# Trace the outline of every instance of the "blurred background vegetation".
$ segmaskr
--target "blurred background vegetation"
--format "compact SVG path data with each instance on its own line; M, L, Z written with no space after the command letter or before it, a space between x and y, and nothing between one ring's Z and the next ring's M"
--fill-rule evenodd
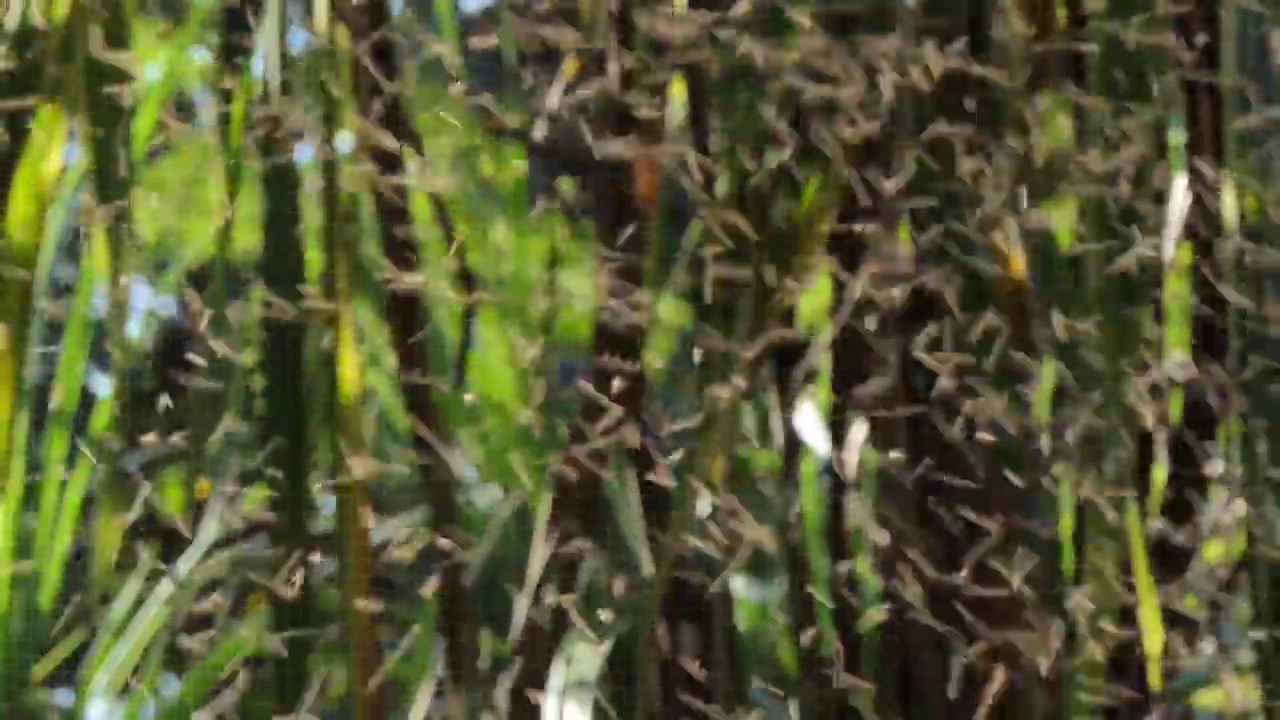
M0 706L15 718L848 718L856 719L1280 717L1280 509L1275 481L1274 315L1279 7L1275 0L487 0L8 0L0 23Z

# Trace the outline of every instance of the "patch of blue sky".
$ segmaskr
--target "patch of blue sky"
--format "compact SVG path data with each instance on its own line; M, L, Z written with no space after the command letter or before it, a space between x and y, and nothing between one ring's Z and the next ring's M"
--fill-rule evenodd
M308 165L316 160L317 142L309 137L295 145L293 152L294 162L299 165ZM355 134L349 130L343 129L337 132L334 139L334 146L338 156L348 156L356 147Z
M349 154L355 149L356 141L354 133L349 130L344 129L337 132L334 139L334 145L336 152L340 155L345 155Z
M314 42L315 38L309 31L299 24L291 23L285 34L285 43L287 52L293 56L302 55ZM250 64L250 70L254 78L260 80L265 77L265 58L261 47L255 49Z
M187 55L191 61L201 66L213 63L213 54L205 44L197 43L188 48Z
M292 24L286 34L286 46L289 53L293 55L299 55L306 51L314 41L314 36L308 31L300 25Z
M128 302L125 332L127 338L133 342L141 339L145 328L145 324L150 317L169 318L175 317L179 311L177 298L172 295L159 292L146 277L139 275L131 275L128 280ZM91 300L91 312L96 317L105 318L108 312L109 302L106 287L98 287L95 291Z
M140 342L148 330L148 324L154 319L167 319L176 317L179 312L178 297L160 292L144 275L131 275L128 280L129 296L124 334L132 342ZM109 397L113 391L115 382L108 371L91 365L87 370L85 380L87 388L94 396L101 398ZM91 299L90 312L98 320L104 320L108 311L109 301L105 286L96 289Z
M209 86L204 83L196 83L189 90L196 109L196 124L200 127L213 127L217 122L217 116L218 110L216 97Z
M210 64L214 61L213 54L205 44L197 43L188 47L185 54L187 61L196 66L201 68ZM155 83L163 79L166 73L166 58L157 58L147 62L143 69L141 77L144 83ZM176 62L178 58L172 58L170 62Z
M86 370L84 381L85 388L96 398L103 399L111 397L114 390L114 380L111 373L91 364Z
M496 4L496 0L457 0L457 11L461 14L468 14L480 12Z
M112 699L101 697L92 697L84 704L82 720L124 720L129 717L133 720L149 720L157 716L157 704L154 698L147 698L132 716L129 712L128 703L123 699ZM74 709L76 698L76 691L69 687L55 689L50 695L50 703L54 708L66 711ZM181 687L181 680L173 673L163 673L157 688L159 697L164 700L171 700L176 697Z
M80 158L83 148L73 128L71 136L64 149L64 162L68 164L72 164Z
M142 79L144 83L156 83L163 79L165 75L165 63L160 60L151 60L144 65L142 73Z

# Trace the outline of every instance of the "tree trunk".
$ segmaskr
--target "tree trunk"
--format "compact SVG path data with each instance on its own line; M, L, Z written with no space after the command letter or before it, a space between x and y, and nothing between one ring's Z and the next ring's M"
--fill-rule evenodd
M371 0L343 8L356 53L353 64L358 106L363 119L373 127L383 129L395 140L396 148L376 143L367 149L377 172L375 202L384 255L390 266L384 310L395 345L400 377L400 390L412 423L414 460L432 514L431 521L441 540L435 547L453 549L442 551L441 620L445 641L449 713L453 719L465 717L474 687L475 658L465 567L460 554L460 519L456 491L456 480L443 453L448 437L429 379L433 373L423 331L432 321L419 289L408 280L420 271L419 250L409 206L402 149L409 148L422 155L423 145L405 109L395 35L391 31L391 10L386 0ZM435 218L451 248L460 247L449 211L438 194L430 197Z
M631 458L636 469L646 521L660 531L670 512L669 492L659 485L662 479L641 415L646 385L641 359L648 310L644 290L644 260L648 239L648 220L636 162L655 138L645 135L638 119L624 98L634 84L630 62L636 33L629 3L623 2L609 11L609 39L624 64L620 87L611 89L595 122L595 130L603 136L639 142L625 158L599 158L585 169L580 182L591 195L592 215L598 239L598 257L606 295L599 299L593 337L591 385L596 397L585 398L571 431L566 459L554 471L554 491L548 535L554 550L535 598L542 598L551 586L566 600L576 594L585 556L608 546L610 512L604 490L610 447L619 440L628 441ZM513 651L518 660L510 692L510 716L515 720L538 719L551 665L570 628L568 608L556 603L545 623L530 615L520 629ZM679 708L669 707L664 687L663 710L672 713Z

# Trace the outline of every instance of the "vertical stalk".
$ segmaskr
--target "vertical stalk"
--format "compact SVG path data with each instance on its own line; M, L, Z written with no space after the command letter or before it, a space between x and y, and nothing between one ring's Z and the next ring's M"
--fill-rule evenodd
M449 713L452 720L463 720L474 683L474 644L464 562L459 554L461 531L455 479L443 451L448 436L430 384L430 354L424 343L431 318L420 291L409 278L420 272L419 250L408 202L403 149L415 150L421 157L424 147L405 110L397 45L391 25L391 9L387 0L368 0L343 6L354 52L352 67L359 113L369 126L387 131L398 147L379 142L365 147L376 171L375 204L384 255L391 268L384 309L397 353L401 394L413 426L413 446L417 472L432 513L432 523L442 540L436 547L451 548L442 559L441 625L445 630ZM459 247L448 209L439 195L431 194L432 209L450 247Z
M1251 381L1245 386L1247 415L1244 456L1251 528L1249 578L1253 627L1280 628L1280 565L1274 558L1274 527L1280 502L1268 469L1277 465L1280 448L1280 404L1274 400L1272 373L1253 371ZM1276 155L1268 146L1276 138L1274 125L1243 133L1232 154L1241 212L1239 233L1253 246L1244 253L1245 263L1274 247L1274 226L1267 209L1275 197ZM1256 101L1251 106L1237 105L1240 115L1256 116L1266 106L1276 105L1279 85L1269 33L1280 4L1269 0L1261 11L1236 3L1241 80L1249 90L1248 98ZM1259 679L1262 693L1263 715L1268 720L1280 720L1280 633L1269 631L1257 644ZM1261 311L1259 318L1247 324L1246 365L1255 357L1272 358L1277 356L1274 334ZM1242 269L1260 309L1274 304L1275 285L1274 270L1246 268ZM1237 90L1238 100L1243 100L1244 91Z
M363 604L370 591L372 559L368 522L372 509L367 486L369 476L366 441L363 435L363 378L355 324L354 270L359 256L352 198L343 198L335 140L339 128L340 108L338 85L341 75L334 9L329 0L315 0L312 15L314 30L324 42L321 87L321 223L322 245L325 261L321 290L334 309L327 328L334 338L333 350L325 353L329 371L327 419L333 431L330 444L337 509L342 617L348 647L346 656L352 718L375 720L386 716L383 693L369 688L381 663L382 651L375 625Z
M91 150L96 207L95 224L105 223L108 241L109 271L109 297L108 326L112 376L123 384L127 364L125 326L128 312L127 251L131 234L129 196L132 185L129 122L127 106L128 78L121 78L113 65L89 61L85 56L85 86L89 93L88 112L93 133ZM133 500L129 480L119 469L117 461L121 449L133 440L133 430L127 410L128 386L116 388L113 399L117 408L111 442L107 445L105 482L100 486L95 511L95 530L91 579L95 601L109 595L115 567L127 526L127 514ZM131 18L124 0L99 0L97 7L102 19L101 31L107 54L123 56L129 52L129 25ZM92 33L88 12L78 14L83 33L80 38L87 42Z
M1153 480L1152 499L1163 498L1159 511L1165 524L1177 532L1199 527L1210 480L1208 473L1223 456L1224 448L1218 447L1221 422L1233 412L1227 373L1229 357L1229 306L1221 285L1227 280L1221 264L1224 225L1222 215L1222 172L1226 169L1222 63L1222 4L1214 0L1197 0L1178 12L1174 24L1179 41L1187 137L1186 153L1191 195L1185 229L1185 242L1190 251L1188 328L1179 328L1176 316L1170 312L1163 317L1166 348L1173 349L1170 339L1189 330L1189 358L1195 369L1192 377L1182 376L1175 357L1166 356L1164 372L1173 385L1168 398L1168 420L1171 437L1167 486L1161 496ZM1151 568L1158 584L1163 587L1184 577L1198 551L1165 532L1150 541ZM1197 627L1177 628L1170 612L1166 630L1172 634L1180 630L1182 648L1196 646ZM1172 279L1166 274L1166 296Z
M1092 23L1090 34L1101 51L1091 74L1092 93L1106 100L1107 119L1088 124L1091 148L1111 153L1137 142L1144 150L1135 167L1118 178L1109 175L1099 179L1106 185L1129 184L1133 189L1117 201L1098 197L1087 205L1087 227L1096 234L1087 241L1104 244L1105 251L1090 253L1085 262L1085 283L1091 304L1101 312L1100 339L1104 367L1102 373L1104 429L1090 441L1098 448L1101 475L1112 490L1123 491L1127 503L1146 504L1153 466L1153 432L1140 426L1138 409L1128 403L1133 361L1144 353L1144 324L1154 301L1152 271L1140 266L1123 273L1108 273L1106 269L1129 249L1125 242L1134 228L1145 237L1159 236L1159 220L1141 212L1143 203L1159 207L1163 200L1160 171L1168 168L1163 121L1150 120L1160 99L1154 91L1166 62L1160 53L1132 46L1116 35L1116 27L1136 27L1140 32L1163 31L1163 2L1153 11L1150 3L1126 0L1108 5L1104 23ZM1107 702L1103 717L1110 720L1147 717L1151 699L1141 642L1139 589L1151 584L1136 568L1146 563L1144 542L1130 552L1122 572L1125 593L1117 623L1123 635L1115 638L1106 658ZM1163 636L1152 628L1161 623L1159 611L1147 615L1148 638ZM1142 135L1116 137L1116 129L1136 128ZM1123 441L1133 437L1136 448Z
M629 453L637 475L645 518L656 532L669 523L672 527L670 496L655 475L659 470L641 416L647 382L641 362L648 305L644 293L644 267L653 207L648 204L654 139L628 103L633 86L636 31L630 2L622 1L609 6L603 35L609 62L623 68L617 85L606 90L597 119L602 134L637 142L625 158L600 158L588 166L582 181L590 190L605 297L599 298L593 332L591 384L597 397L585 398L571 431L565 461L553 470L554 484L549 528L556 546L546 572L562 596L576 592L585 555L606 544L608 508L603 486L611 443L629 434L640 441ZM511 687L511 717L515 720L538 719L540 710L531 697L544 691L552 661L570 626L566 607L556 604L548 627L530 620L521 629L514 651L522 658ZM636 712L649 712L654 703L663 702L665 711L679 708L666 706L668 689L663 688L659 696L640 698ZM640 687L653 687L649 668L640 668ZM644 638L638 656L647 657L652 645ZM666 571L659 569L654 576L659 583ZM661 587L653 590L665 603Z
M1030 577L1031 588L1015 590L1023 619L1020 631L1047 634L1051 630L1033 620L1044 610L1070 634L1073 622L1067 607L1068 594L1077 574L1074 546L1079 518L1076 479L1064 463L1055 484L1040 479L1053 477L1057 430L1066 425L1055 418L1056 381L1064 349L1052 334L1042 331L1050 316L1041 309L1045 301L1060 305L1070 317L1082 311L1072 277L1072 237L1032 227L1025 220L1026 211L1060 208L1074 212L1075 200L1067 186L1067 171L1058 164L1048 165L1037 158L1057 158L1075 146L1054 147L1045 132L1069 120L1071 112L1061 105L1066 53L1049 51L1050 43L1061 42L1057 0L1021 0L1003 3L1013 88L1005 90L1004 116L1022 146L1002 167L1012 182L996 189L1006 193L1007 216L998 219L992 236L1000 304L1009 330L1005 358L996 376L1001 390L1030 402L1014 406L1030 420L1015 429L996 457L1002 471L1024 478L1028 485L1023 502L1013 502L1023 520L1013 532L1015 548L1030 548L1046 561L1039 564ZM1023 658L1007 712L1046 718L1068 717L1074 656L1069 646L1051 647L1045 642L1035 656ZM989 477L987 482L1002 482L998 477Z
M226 203L224 221L219 229L212 265L199 267L186 290L198 296L197 308L212 310L207 330L210 336L222 342L231 343L234 330L228 312L232 244L239 200L245 181L246 153L251 141L254 79L249 71L249 59L255 43L254 28L263 8L263 0L227 0L223 9L219 54L221 77L218 112ZM217 391L198 388L188 400L192 439L189 460L188 493L199 478L222 470L209 444L219 442L217 429L229 411L238 409L240 374L220 352L210 352L208 372Z
M893 612L877 638L865 637L858 623L869 607L854 604L851 598L872 599L871 590L859 591L852 553L856 543L867 557L875 559L867 543L870 533L859 533L855 519L847 516L848 494L857 493L861 503L872 503L871 517L875 516L877 478L866 476L880 471L864 458L842 457L852 426L874 410L854 399L858 389L873 381L877 372L890 372L893 361L862 323L869 306L855 278L876 255L875 248L896 245L897 199L885 180L896 173L895 154L903 135L896 133L910 104L902 99L877 114L876 104L884 99L877 93L859 100L861 112L871 112L881 126L875 137L846 149L851 184L839 188L841 199L835 227L827 238L826 252L832 260L831 408L829 422L833 446L831 475L826 505L826 542L832 564L849 568L832 578L833 620L840 648L834 658L841 662L827 671L833 677L860 677L876 683L875 710L893 716L903 713L898 652L901 616ZM840 11L839 3L831 3L823 24L836 52L856 53L860 39L873 44L895 32L903 34L905 44L910 45L914 25L898 3L885 3L880 10L854 15ZM870 454L901 446L900 421L895 418L877 418L870 422ZM836 692L822 691L826 697L808 699L822 708L816 712L839 718L861 717L849 703L849 690L838 684ZM881 66L897 67L897 57L873 57L865 66L868 88L877 87ZM785 413L794 395L794 386L783 393ZM882 556L884 571L893 572L894 561ZM784 444L784 469L788 466L788 446ZM795 383L795 377L779 378L779 382Z
M263 178L264 207L261 275L272 302L263 309L262 332L265 345L264 357L266 409L262 432L265 446L274 448L271 458L278 472L272 473L278 522L273 540L290 579L303 572L312 504L309 483L311 452L305 377L305 350L307 330L300 307L306 278L299 198L300 184L297 167L293 161L294 134L285 124L284 102L290 97L290 60L284 51L287 28L282 1L271 5L274 16L266 25L280 37L275 47L282 70L282 97L271 99L258 147L265 166ZM286 656L276 661L273 682L276 694L276 715L295 712L309 685L308 675L312 642L308 635L312 620L310 592L305 577L290 592L276 592L274 615L277 631L286 638Z
M1064 449L1071 459L1056 472L1051 471L1056 487L1058 517L1056 538L1060 592L1053 598L1054 610L1065 626L1065 635L1059 655L1060 668L1055 678L1057 684L1056 711L1062 717L1071 717L1076 701L1076 662L1080 639L1080 629L1069 603L1070 594L1082 585L1085 560L1086 519L1081 483L1089 463L1087 449L1069 447ZM1055 246L1050 288L1056 301L1072 316L1084 316L1089 310L1089 297L1083 260L1078 250L1081 239L1090 240L1102 236L1098 213L1089 211L1088 199L1071 187L1062 189L1059 198L1067 203L1070 232L1059 237L1057 231L1047 242ZM1088 40L1088 18L1081 0L1065 0L1066 39L1071 48L1064 55L1062 92L1071 100L1072 147L1077 156L1085 154L1091 139L1087 117L1078 101L1089 88L1086 44ZM1054 416L1057 371L1063 367L1079 368L1080 377L1099 377L1093 365L1082 362L1077 344L1070 339L1059 345L1054 384L1042 381L1036 404L1045 403L1047 411L1040 427L1055 434L1041 438L1042 449L1054 459L1057 452ZM1074 173L1068 173L1067 182L1078 179ZM1082 234L1075 231L1076 226L1082 226Z
M5 142L0 159L0 208L3 212L5 242L0 247L0 258L6 277L0 287L0 429L0 473L8 475L18 410L35 273L43 231L40 211L52 198L56 174L46 172L52 169L31 159L25 163L30 169L23 169L24 154L35 149L28 147L36 101L35 93L40 84L36 28L30 24L24 14L8 37L10 66L0 69L5 100L13 103L12 109L3 113L3 135ZM46 115L58 114L57 125L47 122L37 125L41 131L61 127L62 137L37 138L51 144L66 141L66 118L52 107ZM35 203L24 219L19 202L28 194Z
M0 67L0 90L12 105L2 114L4 144L0 156L0 400L0 537L0 566L13 567L17 561L17 541L22 535L29 421L24 413L26 368L36 277L42 242L46 234L45 216L54 198L64 167L64 149L70 138L71 115L64 106L39 102L38 92L45 81L40 61L43 41L48 42L50 34L40 34L25 14L7 36L10 66ZM0 708L21 713L28 710L30 652L18 646L23 645L21 616L31 610L20 603L21 582L10 573L0 579L0 673L15 680L0 684Z
M737 705L741 682L738 637L733 620L732 598L725 587L713 584L717 569L696 561L687 546L686 535L695 531L696 488L685 482L678 488L663 487L642 464L636 466L644 516L659 563L649 592L655 596L657 627L645 638L639 672L662 677L649 701L665 715L688 713L690 708L703 703L728 714ZM722 529L733 526L721 503L736 460L738 392L722 384L731 372L721 353L709 353L690 376L688 386L697 388L707 403L706 421L690 463L699 481L717 499L707 524ZM663 128L662 119L636 119L636 132L644 149L631 163L637 214L649 241L643 251L656 259L659 267L668 262L681 233L692 229L681 214L685 188L670 180L659 163ZM709 201L717 170L712 167L709 123L713 105L708 68L698 63L678 66L675 75L686 80L688 136L693 154L687 170L697 198L690 203L696 208ZM735 303L709 304L694 296L697 320L725 333L721 311ZM672 11L684 17L688 10L717 13L723 9L718 2L675 0ZM671 205L665 218L654 218L654 202L660 188ZM673 281L688 298L688 279L682 266ZM671 639L660 658L653 656L662 633ZM641 422L638 406L632 412L634 422ZM727 297L742 297L741 291L731 291ZM645 95L656 94L653 88L646 88ZM658 104L665 110L665 94Z
M930 279L937 271L952 270L963 275L935 238L954 238L976 220L979 235L992 230L977 190L965 181L965 168L976 156L991 163L992 123L999 120L990 87L984 80L958 71L955 63L990 63L992 8L985 0L953 1L923 2L919 12L921 44L951 55L950 66L939 67L931 90L918 100L922 113L912 131L921 132L940 120L957 126L958 137L921 137L920 146L929 163L921 163L910 185L913 198L928 198L932 206L912 212L913 241L897 260L903 274L890 309L900 406L904 411L904 476L913 477L914 486L892 488L886 497L912 526L908 534L891 525L895 544L909 543L905 559L899 559L896 584L922 590L917 598L899 597L908 649L900 659L906 666L904 711L909 718L960 717L985 704L1002 713L1010 694L1000 676L1017 668L1008 661L1008 649L992 635L1021 620L1012 597L991 598L969 592L972 585L1004 585L981 548L996 549L999 539L973 518L998 517L1012 510L1002 474L988 472L977 456L986 451L951 429L967 391L961 368L948 369L949 379L936 375L919 356L955 348L959 325ZM989 306L988 286L964 276L959 293L962 313ZM921 602L934 621L920 622L911 604ZM926 344L917 336L935 328L933 341ZM958 585L943 580L950 575L965 578ZM940 633L934 623L954 629L957 633ZM956 389L941 393L944 379Z
M367 604L370 596L373 558L369 533L372 510L368 485L373 478L372 465L362 427L364 386L357 337L353 274L358 254L351 207L341 209L337 223L347 237L336 242L335 253L329 260L334 278L334 301L337 315L335 344L336 450L340 459L340 472L335 481L340 551L341 599L347 644L347 667L351 717L357 720L377 720L386 716L383 692L372 687L382 659L381 641Z

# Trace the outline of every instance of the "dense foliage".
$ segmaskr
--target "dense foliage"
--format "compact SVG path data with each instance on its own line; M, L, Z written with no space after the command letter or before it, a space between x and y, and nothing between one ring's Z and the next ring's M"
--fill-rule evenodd
M1280 610L1272 389L1277 70L1276 3L1041 0L567 1L16 0L0 16L0 678L0 705L16 717L685 718L1051 718L1280 717Z

